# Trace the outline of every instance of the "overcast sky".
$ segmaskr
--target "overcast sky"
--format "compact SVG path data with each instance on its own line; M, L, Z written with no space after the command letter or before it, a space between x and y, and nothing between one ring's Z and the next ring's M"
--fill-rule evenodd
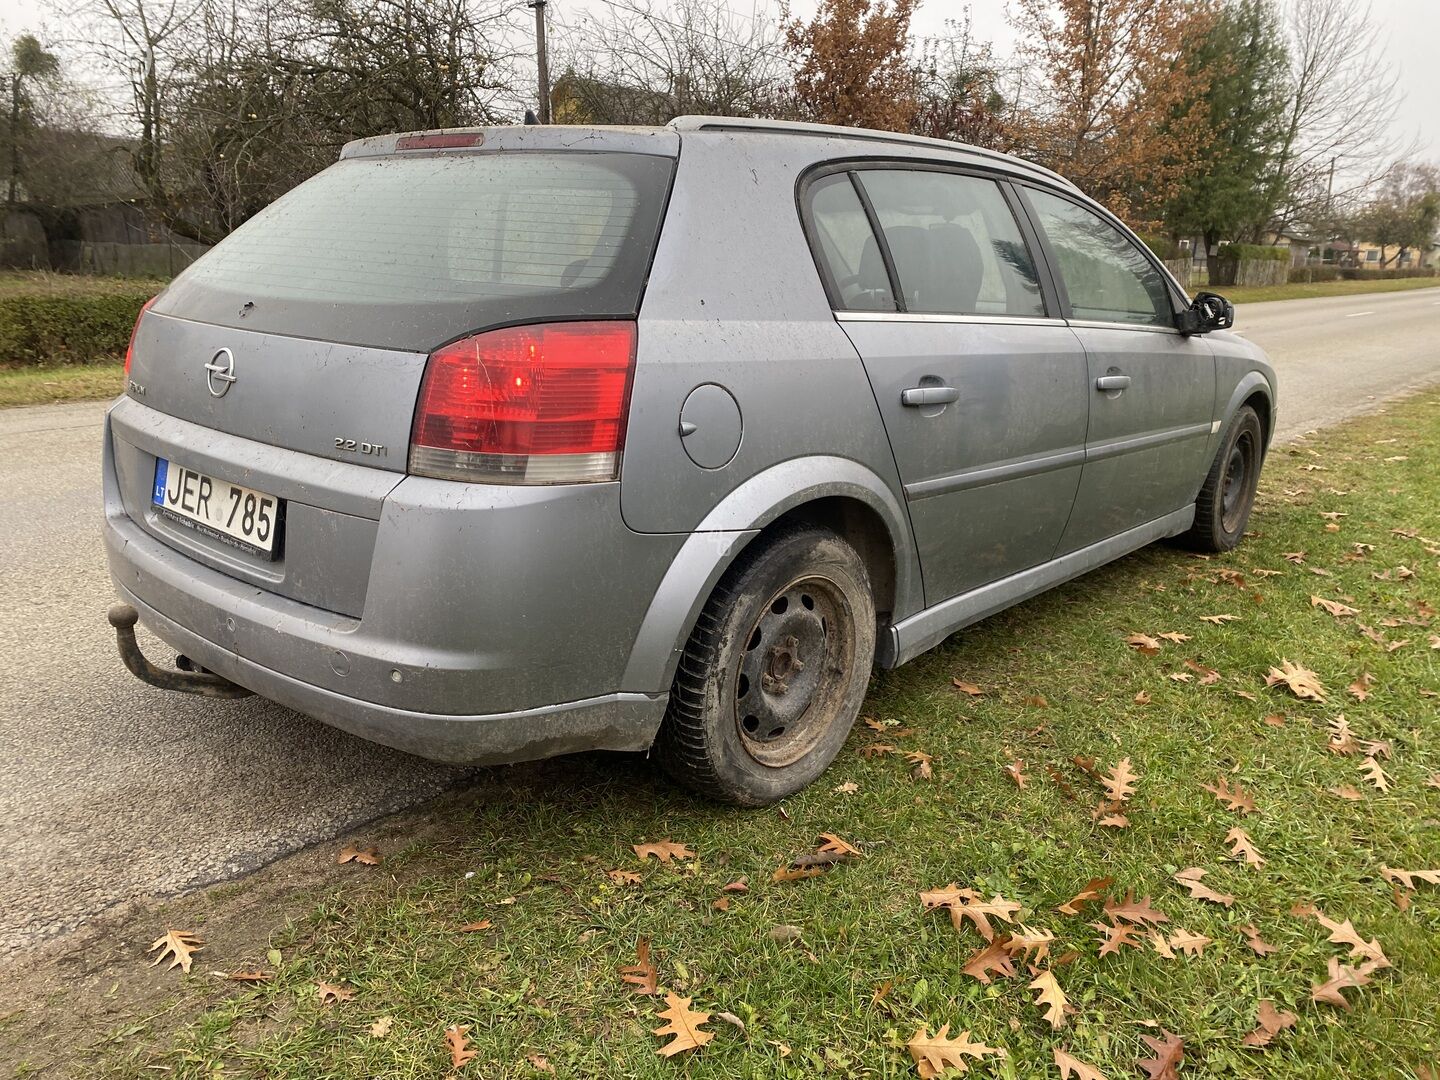
M1371 0L1372 17L1388 44L1387 60L1399 70L1405 96L1392 133L1400 143L1419 142L1419 157L1440 163L1440 4L1440 0ZM49 42L67 35L67 26L53 15L45 0L0 0L0 26L6 40L28 29ZM976 0L970 5L975 38L992 41L1001 55L1011 52L1016 36L1005 19L1005 0ZM958 16L965 6L957 0L922 0L913 28L921 36L941 33L946 19ZM606 12L600 0L549 0L551 12L570 22L584 11ZM738 12L748 15L757 8L766 10L765 0L726 0ZM795 13L804 16L814 11L815 0L792 0ZM779 10L776 2L769 10Z

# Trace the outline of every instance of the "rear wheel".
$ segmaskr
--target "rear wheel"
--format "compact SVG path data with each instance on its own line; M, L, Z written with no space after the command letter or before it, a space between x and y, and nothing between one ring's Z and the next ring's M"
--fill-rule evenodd
M720 801L747 806L767 806L814 782L839 752L862 705L875 648L875 611L865 566L852 547L827 529L796 527L780 532L746 553L724 576L703 609L682 656L655 749L662 766L679 782Z
M1243 536L1253 505L1263 457L1264 437L1263 427L1254 409L1243 405L1235 414L1197 499L1195 522L1181 540L1192 549L1209 552L1222 552L1234 549Z

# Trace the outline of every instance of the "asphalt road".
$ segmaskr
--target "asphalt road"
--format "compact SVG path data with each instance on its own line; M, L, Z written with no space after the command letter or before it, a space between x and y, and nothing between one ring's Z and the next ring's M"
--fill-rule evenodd
M219 702L162 693L140 685L121 668L104 615L112 596L99 537L100 404L0 411L0 777L0 955L62 932L101 910L136 896L167 894L242 874L282 855L424 799L464 779L464 770L435 766L348 736L262 700ZM1440 378L1440 289L1415 292L1244 306L1236 328L1267 349L1281 374L1281 438L1290 438Z

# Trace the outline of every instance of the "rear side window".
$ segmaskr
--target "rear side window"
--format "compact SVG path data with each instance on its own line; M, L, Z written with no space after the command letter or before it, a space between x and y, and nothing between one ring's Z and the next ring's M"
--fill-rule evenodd
M1034 264L1012 213L995 181L969 175L928 170L869 170L857 174L872 204L893 259L907 312L1043 317L1045 312Z
M290 192L241 227L176 279L161 301L164 313L237 327L387 348L427 351L450 339L500 323L552 318L630 316L637 312L674 166L671 159L637 154L510 152L353 159L340 162Z
M815 242L837 306L845 310L895 311L896 307L886 267L868 219L848 172L823 177L810 188L810 213Z
M1171 327L1174 320L1167 287L1159 271L1120 230L1093 212L1077 204L1037 189L1027 189L1027 195L1034 209L1038 227L1046 234L1070 303L1072 317L1077 319Z

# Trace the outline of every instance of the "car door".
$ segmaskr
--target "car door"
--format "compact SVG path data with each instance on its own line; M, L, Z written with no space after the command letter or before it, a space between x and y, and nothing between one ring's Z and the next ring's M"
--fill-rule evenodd
M1174 296L1167 278L1140 245L1113 222L1077 200L1047 189L1027 186L1021 189L1051 264L1067 318L1085 348L1088 370L1089 424L1084 465L1073 512L1056 554L1065 554L1166 515L1193 502L1203 477L1215 408L1215 364L1213 352L1201 336L1182 336L1174 327Z
M1088 410L1084 349L1058 315L1053 293L1037 272L1033 238L1017 215L1013 192L991 175L938 167L886 164L842 168L811 181L806 192L807 219L838 318L864 363L893 450L920 555L926 602L931 605L1051 559L1065 526L1080 478Z

